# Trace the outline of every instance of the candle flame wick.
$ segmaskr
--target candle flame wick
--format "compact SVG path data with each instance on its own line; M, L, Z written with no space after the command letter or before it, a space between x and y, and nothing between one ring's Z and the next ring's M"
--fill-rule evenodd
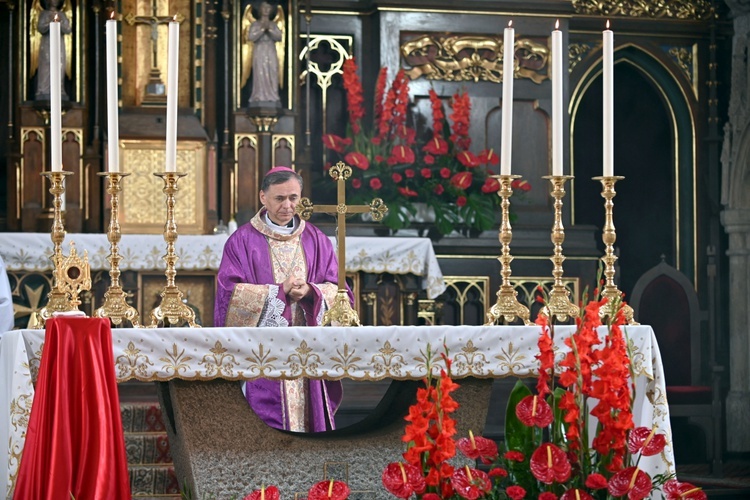
M559 20L560 19L556 20L555 26L555 30L558 30L559 28Z
M512 22L514 21L510 20L509 20L508 24L508 28L512 28Z
M610 28L610 22L608 19L606 22L606 29L609 30Z
M53 20L55 22L59 22L59 17L57 13L56 12Z
M115 10L111 11L110 15L110 19L113 20L115 19L115 11L113 11Z
M176 13L173 17L173 22L177 22L177 15Z

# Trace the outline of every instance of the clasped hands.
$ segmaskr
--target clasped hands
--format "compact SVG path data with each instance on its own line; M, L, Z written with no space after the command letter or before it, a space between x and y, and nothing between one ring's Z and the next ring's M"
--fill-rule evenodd
M311 295L312 291L310 286L304 279L289 277L282 284L284 292L292 301L297 302Z

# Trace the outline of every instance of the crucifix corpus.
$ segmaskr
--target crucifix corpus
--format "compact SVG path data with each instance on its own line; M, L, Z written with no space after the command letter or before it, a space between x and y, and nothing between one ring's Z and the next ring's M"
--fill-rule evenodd
M345 198L345 183L352 173L351 167L340 161L329 169L329 174L337 183L337 205L314 205L309 198L302 198L297 208L298 213L302 219L308 220L314 212L335 214L337 218L338 290L334 303L329 310L325 312L322 322L324 326L329 325L333 322L343 326L359 326L360 324L357 312L351 306L346 287L345 262L345 250L346 218L347 214L370 213L373 220L378 221L382 220L387 211L387 207L381 198L376 198L368 205L347 205Z
M144 105L166 105L166 87L161 78L161 74L158 65L158 52L159 26L167 24L173 20L181 24L185 17L178 13L173 16L158 16L158 0L153 0L152 5L152 16L140 16L130 12L123 19L130 25L141 24L149 25L151 29L150 39L151 39L152 62L148 82L146 86L143 102Z

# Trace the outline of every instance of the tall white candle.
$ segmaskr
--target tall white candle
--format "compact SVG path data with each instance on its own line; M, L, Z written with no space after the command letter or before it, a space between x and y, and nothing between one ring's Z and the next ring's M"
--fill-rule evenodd
M169 23L168 47L167 102L166 154L166 171L173 172L176 170L176 148L178 105L178 88L179 74L178 69L179 47L179 24L176 20L176 15L175 19Z
M606 28L603 34L603 176L614 176L613 166L614 158L614 131L613 116L614 112L613 107L614 102L613 97L613 33L609 28L609 21L607 21Z
M109 172L119 172L119 151L118 147L119 141L118 100L117 52L117 24L114 18L114 11L111 18L106 23L106 58L107 80L107 102L108 124L108 168Z
M503 74L502 115L501 160L501 169L500 171L502 175L511 175L512 137L513 101L514 67L514 45L515 39L511 21L509 21L508 26L504 31Z
M49 29L50 51L50 131L51 171L62 171L61 147L62 143L61 132L61 71L60 46L61 38L60 23L56 14L54 21L50 23Z
M563 54L562 33L559 29L559 19L552 34L551 39L551 45L552 59L551 63L552 81L552 175L557 176L563 175L563 75Z

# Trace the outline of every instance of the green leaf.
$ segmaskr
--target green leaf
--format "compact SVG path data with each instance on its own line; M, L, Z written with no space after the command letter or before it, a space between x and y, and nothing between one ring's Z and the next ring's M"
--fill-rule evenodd
M522 451L528 456L527 450L533 450L533 429L527 426L520 421L516 415L515 410L518 403L525 397L532 395L531 390L526 386L522 380L518 380L510 395L506 409L505 432L505 438L508 449Z

